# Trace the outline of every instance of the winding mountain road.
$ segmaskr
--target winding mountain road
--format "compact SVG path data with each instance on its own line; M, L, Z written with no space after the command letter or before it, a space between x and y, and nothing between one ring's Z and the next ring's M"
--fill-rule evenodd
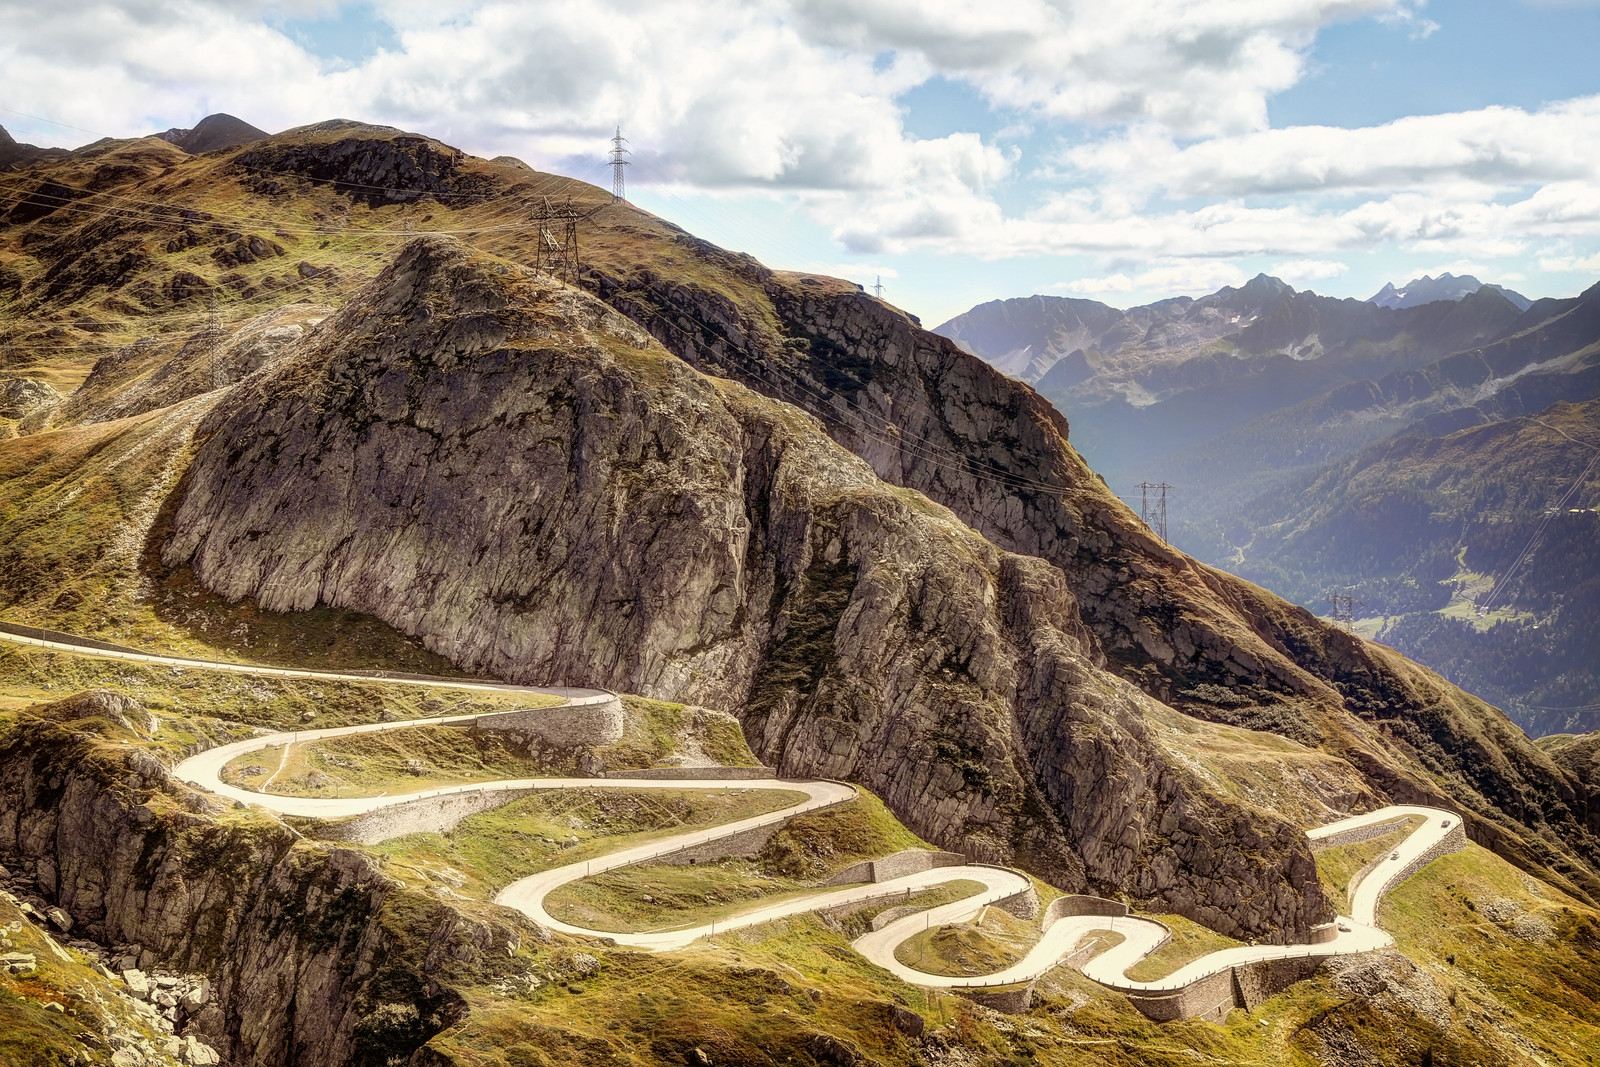
M1393 945L1393 939L1375 925L1379 899L1409 873L1409 868L1442 842L1459 819L1452 813L1425 807L1388 807L1308 830L1312 842L1416 815L1423 821L1354 890L1351 916L1339 918L1336 937L1316 944L1243 946L1207 954L1159 981L1128 980L1124 972L1161 946L1170 934L1162 924L1132 916L1069 915L1051 922L1024 958L997 973L974 977L933 975L900 962L894 952L908 937L933 926L970 921L985 907L1027 891L1031 883L1021 872L986 864L939 867L882 881L819 891L815 895L760 906L712 924L632 933L597 931L570 924L547 911L546 900L553 890L592 875L776 824L853 799L856 789L838 781L740 778L739 788L794 791L805 798L779 810L529 875L504 888L494 900L550 928L575 935L609 938L619 944L654 951L678 949L704 936L807 912L910 893L959 880L978 881L985 888L974 896L903 917L857 939L852 946L866 958L909 983L932 988L968 988L1026 983L1055 967L1095 931L1112 931L1125 939L1081 965L1084 975L1101 984L1128 993L1168 993L1234 966L1268 960L1343 955L1373 951ZM481 716L443 717L269 734L217 747L182 761L174 775L210 792L281 814L329 819L352 816L448 794L577 789L727 789L728 779L592 778L542 778L495 781L375 797L309 798L260 793L223 783L221 769L240 755L272 746L302 744L333 737L423 726L466 724ZM446 688L525 692L564 698L568 705L609 700L615 695L604 691L520 686L468 680L414 678L252 666L106 649L0 631L0 640L100 657L255 674L346 681L383 681Z

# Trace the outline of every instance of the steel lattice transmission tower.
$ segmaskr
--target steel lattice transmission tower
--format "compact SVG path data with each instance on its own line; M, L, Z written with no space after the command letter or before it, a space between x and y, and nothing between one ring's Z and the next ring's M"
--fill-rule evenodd
M1356 616L1356 609L1361 606L1362 602L1353 596L1353 592L1340 593L1332 590L1325 599L1331 606L1331 618L1335 623L1342 624L1348 628L1353 626Z
M881 300L883 295L884 288L881 282L881 275L875 276L875 283L873 289L876 297Z
M569 284L577 284L580 276L580 266L578 246L578 222L586 216L572 205L570 195L559 205L546 195L534 204L531 217L538 226L535 253L535 268Z
M1168 540L1167 503L1167 491L1176 487L1165 482L1159 483L1142 482L1135 487L1141 490L1141 519L1155 532L1164 543ZM1158 494L1152 507L1151 495L1153 491Z
M621 134L619 125L612 140L613 147L610 153L609 164L613 171L613 202L626 202L624 167L631 165L623 156L632 153L622 146L628 142Z

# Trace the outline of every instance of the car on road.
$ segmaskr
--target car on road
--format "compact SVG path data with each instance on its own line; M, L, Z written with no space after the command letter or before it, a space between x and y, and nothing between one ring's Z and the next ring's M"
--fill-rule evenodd
M1390 859L1393 860L1397 860L1400 858L1400 854L1398 850L1394 850L1396 851L1391 852Z

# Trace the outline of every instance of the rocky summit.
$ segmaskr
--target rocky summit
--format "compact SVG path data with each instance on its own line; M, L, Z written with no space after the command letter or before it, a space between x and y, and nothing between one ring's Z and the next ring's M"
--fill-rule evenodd
M938 1064L1145 1062L1179 1038L1222 1062L1252 1062L1269 1039L1294 1063L1525 1062L1542 1034L1501 1024L1535 987L1561 1043L1588 1039L1600 956L1600 821L1589 739L1531 741L1496 709L1406 658L1166 545L1121 502L1071 445L1073 426L1037 391L847 281L768 269L589 186L385 127L336 120L245 141L106 141L0 175L12 206L0 219L0 783L0 921L39 978L5 977L0 1012L57 1062L289 1064ZM1198 345L1240 314L1335 314L1267 278L1168 315ZM531 199L580 215L577 269L545 270L550 234L523 222ZM1079 306L1047 309L1062 334L1112 331L1111 318ZM1515 317L1492 292L1461 314ZM1111 950L1128 956L1114 975L1089 965Z

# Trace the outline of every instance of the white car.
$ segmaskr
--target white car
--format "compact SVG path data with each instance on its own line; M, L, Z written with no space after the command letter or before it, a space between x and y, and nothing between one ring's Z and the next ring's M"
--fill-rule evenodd
M1391 853L1390 860L1397 860L1400 858L1400 854L1398 850L1396 850Z

